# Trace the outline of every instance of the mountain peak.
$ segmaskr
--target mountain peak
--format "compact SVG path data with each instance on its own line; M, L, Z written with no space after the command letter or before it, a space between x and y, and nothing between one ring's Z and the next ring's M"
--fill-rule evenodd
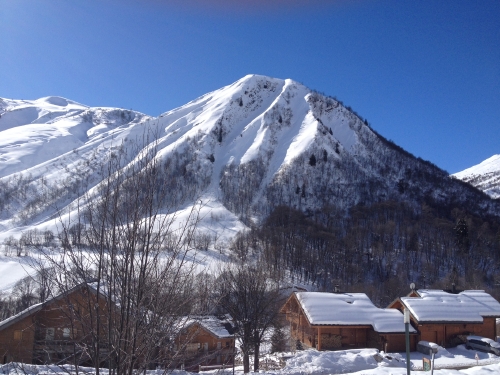
M44 97L34 100L33 103L36 103L40 105L46 104L55 106L64 107L68 106L69 104L73 104L82 106L82 105L78 103L59 96L46 96L48 97Z
M500 154L492 156L489 158L476 165L454 174L452 175L460 179L464 178L471 175L483 174L500 171Z
M26 181L35 193L48 181L51 186L66 186L64 198L53 193L48 206L40 205L36 210L28 211L29 202L20 202L18 207L25 223L36 220L42 224L53 215L49 207L63 207L78 197L76 188L84 179L91 187L100 184L100 167L110 155L120 152L123 163L135 163L142 147L148 148L153 145L138 145L136 140L147 139L146 133L155 135L154 148L171 181L172 204L187 204L198 197L212 201L246 224L264 219L274 207L282 205L310 213L332 206L344 213L357 204L370 204L386 200L412 202L417 207L423 199L439 202L447 200L471 206L478 193L475 189L469 191L457 182L454 189L447 190L448 175L436 167L417 159L370 129L358 116L336 99L322 95L290 79L278 79L260 75L250 74L227 86L204 95L184 105L152 118L133 111L114 108L90 108L60 97L52 96L32 101L1 101L6 109L0 118L0 182L15 187L15 177L26 176ZM11 210L0 221L0 227L11 228L15 226L18 214ZM486 200L480 208L496 216L500 209ZM436 180L443 182L437 187Z
M452 176L463 181L467 182L488 194L493 198L500 198L500 154L497 154L476 165L454 174Z

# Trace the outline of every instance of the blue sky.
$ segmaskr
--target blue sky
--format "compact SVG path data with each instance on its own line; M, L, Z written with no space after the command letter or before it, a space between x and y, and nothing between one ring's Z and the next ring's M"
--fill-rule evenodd
M328 95L336 97L369 121L374 129L415 155L430 161L451 173L460 171L500 152L500 0L469 1L461 0L410 1L402 0L255 0L251 1L223 0L0 0L0 98L31 99L52 95L62 96L92 106L114 106L134 109L154 116L181 105L203 94L231 83L249 73L261 74L279 78L291 78Z

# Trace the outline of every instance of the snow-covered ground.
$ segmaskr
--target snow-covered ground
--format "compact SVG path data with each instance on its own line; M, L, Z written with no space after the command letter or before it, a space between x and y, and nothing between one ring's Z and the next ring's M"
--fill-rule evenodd
M33 273L33 269L30 265L31 258L27 259L25 257L17 258L7 257L3 255L0 255L0 293L9 291L19 280Z
M288 360L287 364L281 373L297 375L302 374L344 374L348 373L379 374L406 374L406 353L392 353L386 354L373 349L360 349L358 350L336 351L330 352L326 351L320 352L313 350L299 352L292 358ZM447 349L440 347L435 359L435 373L440 375L469 373L478 374L485 374L500 373L500 357L491 354L467 350L463 344L455 348ZM412 369L412 373L423 369L423 357L431 358L418 352L412 352L410 356ZM457 371L460 368L477 366L481 366L474 370L473 369ZM478 362L475 358L476 352L479 358ZM379 361L374 358L378 355ZM485 365L484 371L480 370Z
M291 353L283 353L287 359L285 368L270 370L260 370L259 374L279 375L334 374L351 374L406 375L406 358L405 353L392 353L386 354L373 349L358 349L342 351L329 351L319 352L315 350L308 350ZM464 345L451 349L440 348L435 359L435 375L491 375L500 373L500 357L490 354L465 349ZM0 373L12 375L21 373L37 375L60 373L71 373L71 367L45 366L36 366L17 364L0 365ZM420 373L422 369L422 359L425 355L415 352L411 352L412 374ZM233 370L232 368L224 370L213 370L202 372L208 374L232 374ZM265 368L266 364L276 360L280 356L268 355L268 361L261 359L261 368ZM148 375L162 375L161 369L157 371L148 371ZM242 375L243 369L238 365L235 369L235 374ZM189 375L189 373L182 371L174 371L174 375ZM85 368L83 372L93 373L92 368ZM477 353L479 360L474 359Z

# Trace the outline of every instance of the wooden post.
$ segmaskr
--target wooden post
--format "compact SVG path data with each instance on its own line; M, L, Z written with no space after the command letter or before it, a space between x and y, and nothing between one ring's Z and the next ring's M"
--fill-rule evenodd
M320 351L321 351L321 329L322 328L318 327L318 333L317 346L317 350Z
M439 345L443 345L441 346L446 347L447 345L447 332L446 325L443 325L443 332L444 330L443 334L444 336L442 342L443 340L442 344L436 343Z
M299 313L299 318L298 331L300 331L300 341L303 342L304 340L304 335L302 325L302 318L301 320L302 315L303 314Z
M233 347L232 364L232 375L235 375L235 365L236 347L236 331L233 327L233 341L232 343Z
M406 351L407 371L407 375L410 375L410 368L411 364L410 359L410 347L409 332L410 318L410 314L409 310L405 307L404 314L405 331Z

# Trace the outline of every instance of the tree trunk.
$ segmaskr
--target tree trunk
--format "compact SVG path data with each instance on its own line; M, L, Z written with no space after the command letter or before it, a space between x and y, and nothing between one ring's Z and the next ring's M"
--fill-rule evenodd
M244 372L245 374L250 372L249 355L248 351L244 351L243 354L243 362Z
M254 344L254 372L258 372L259 370L259 363L260 347L260 343L256 342Z

